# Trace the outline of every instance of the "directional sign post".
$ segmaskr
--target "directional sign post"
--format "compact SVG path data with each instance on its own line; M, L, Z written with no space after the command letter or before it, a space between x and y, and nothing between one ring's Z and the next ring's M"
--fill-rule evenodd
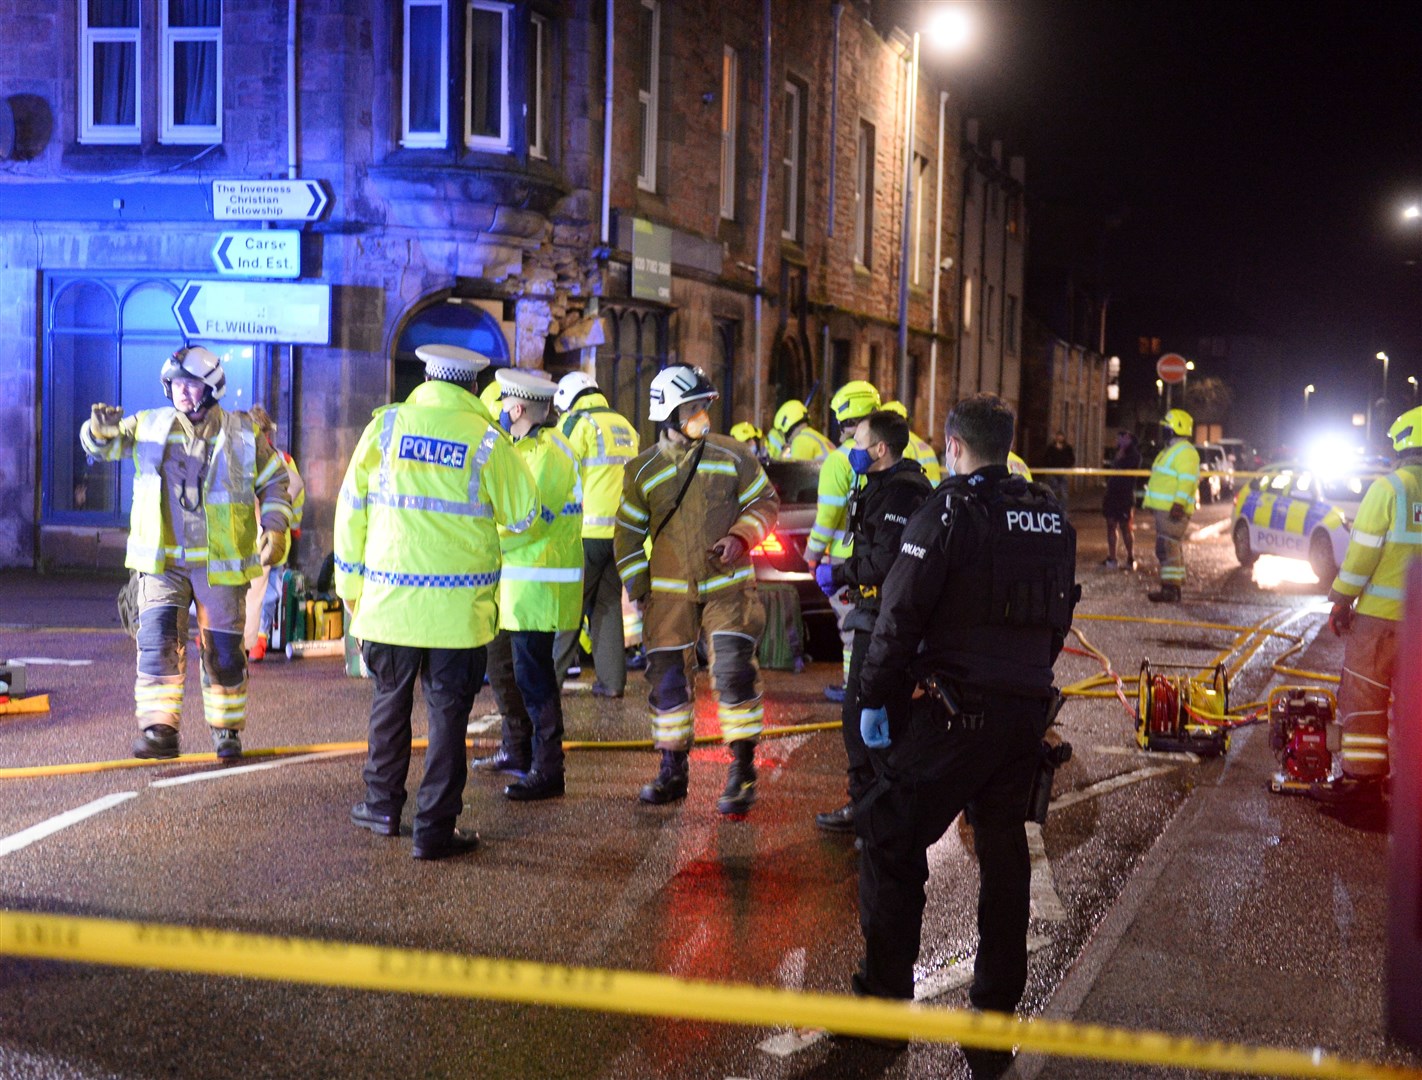
M1187 373L1187 362L1184 357L1174 353L1168 353L1159 358L1156 365L1158 377L1167 384L1179 384L1185 380Z
M223 231L211 252L218 273L226 277L261 278L298 278L301 270L300 245L301 232L295 230Z
M319 284L253 283L229 281L188 281L173 304L173 311L185 336L198 339L299 344L328 344L330 340L330 285Z
M213 215L215 220L317 220L330 200L319 182L307 180L282 180L222 181L213 181Z

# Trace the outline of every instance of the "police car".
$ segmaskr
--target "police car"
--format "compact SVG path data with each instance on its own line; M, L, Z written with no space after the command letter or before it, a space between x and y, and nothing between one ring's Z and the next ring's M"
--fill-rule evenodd
M1343 465L1321 469L1297 463L1273 464L1239 490L1232 507L1232 536L1237 559L1242 566L1251 567L1262 553L1307 560L1322 585L1331 585L1346 552L1352 520L1371 482L1388 471L1387 463L1373 459L1359 459Z

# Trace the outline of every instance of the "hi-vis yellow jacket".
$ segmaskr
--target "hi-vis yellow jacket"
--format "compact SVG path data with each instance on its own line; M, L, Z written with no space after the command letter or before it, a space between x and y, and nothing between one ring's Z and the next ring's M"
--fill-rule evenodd
M1174 503L1182 504L1187 514L1195 512L1200 467L1198 451L1188 439L1180 437L1173 440L1159 452L1154 461L1142 505L1145 509L1169 511Z
M500 526L499 533L503 562L499 590L499 627L506 630L539 631L576 630L581 625L583 552L581 540L583 510L581 484L574 451L554 428L542 425L514 442L514 446L528 465L537 487L541 511L531 527L519 533Z
M1344 561L1331 589L1344 596L1359 597L1356 607L1358 613L1395 621L1401 621L1406 574L1412 560L1422 557L1422 463L1404 465L1373 481L1365 494L1354 522Z
M820 460L835 450L834 444L824 435L807 424L802 424L795 431L784 454L785 458L791 460Z
M816 518L808 538L805 551L805 560L817 562L827 555L833 558L844 558L853 552L852 538L847 527L847 509L850 495L861 482L849 462L848 451L853 444L848 442L832 451L824 460L819 475Z
M696 447L672 443L666 436L628 465L614 539L615 562L630 598L641 601L651 595L702 601L718 593L743 590L754 585L754 572L749 553L774 527L779 507L779 497L756 458L745 445L723 435L706 435L695 471L678 509L672 510L687 478ZM747 553L728 566L707 556L709 547L729 534L745 542ZM654 537L649 554L644 543Z
M931 484L936 487L942 478L942 470L936 453L931 444L921 437L911 431L906 449L903 456L908 459L917 461Z
M265 438L260 438L247 412L227 412L214 404L206 418L217 431L208 454L202 489L202 506L207 544L200 548L179 546L169 514L162 470L165 454L185 452L176 408L170 407L142 411L119 422L120 435L100 443L93 437L87 420L81 429L81 443L91 458L115 461L130 453L135 467L131 516L125 566L142 573L161 573L171 565L206 566L210 585L243 585L261 574L257 552L258 523L267 529L288 530L292 517L287 472L282 459Z
M617 511L622 493L625 466L638 454L640 440L635 427L624 417L611 409L605 396L595 391L581 394L560 423L560 431L575 453L579 465L583 494L582 537L605 539L613 537Z
M343 599L358 605L351 631L357 638L405 646L458 649L482 646L495 637L501 558L497 525L516 533L529 529L540 510L537 488L527 464L478 399L453 383L430 381L417 386L405 403L378 408L358 442L344 478L335 519L336 590Z

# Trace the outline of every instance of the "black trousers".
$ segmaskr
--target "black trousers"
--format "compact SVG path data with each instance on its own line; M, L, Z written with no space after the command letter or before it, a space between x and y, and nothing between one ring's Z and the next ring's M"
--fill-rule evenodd
M929 698L914 699L905 723L890 716L892 745L887 752L873 752L879 779L855 806L855 828L864 841L860 864L860 914L866 957L854 984L861 994L908 999L913 997L913 968L918 957L928 869L926 852L966 809L981 873L977 915L979 943L969 1000L978 1009L1013 1012L1025 988L1027 964L1026 937L1030 904L1030 862L1025 830L1026 809L1046 718L1044 700L996 697L964 705L982 713L982 722L972 727L961 718L946 726L946 713Z
M856 803L865 795L875 781L875 772L869 750L864 744L860 730L859 681L872 636L873 614L855 611L845 621L849 626L852 620L862 624L854 628L842 713L842 734L848 761L848 795L851 803ZM908 680L885 705L890 715L901 719L907 717L909 704L914 687Z
M554 631L501 631L489 647L488 678L503 717L501 746L510 761L520 768L530 768L549 777L564 773L563 735L564 719L561 707L561 691L554 664Z
M368 641L362 645L363 656L375 683L369 723L369 757L363 773L367 806L376 813L398 816L404 805L412 739L411 716L415 683L421 682L428 711L428 747L413 826L416 840L440 840L451 835L461 810L467 771L465 743L469 713L484 677L485 649L436 649L394 645Z

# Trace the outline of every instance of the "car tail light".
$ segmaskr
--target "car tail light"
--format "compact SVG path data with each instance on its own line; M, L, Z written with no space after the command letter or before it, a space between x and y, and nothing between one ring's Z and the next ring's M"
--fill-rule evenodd
M752 555L775 556L785 555L786 549L778 534L772 531L752 551Z

